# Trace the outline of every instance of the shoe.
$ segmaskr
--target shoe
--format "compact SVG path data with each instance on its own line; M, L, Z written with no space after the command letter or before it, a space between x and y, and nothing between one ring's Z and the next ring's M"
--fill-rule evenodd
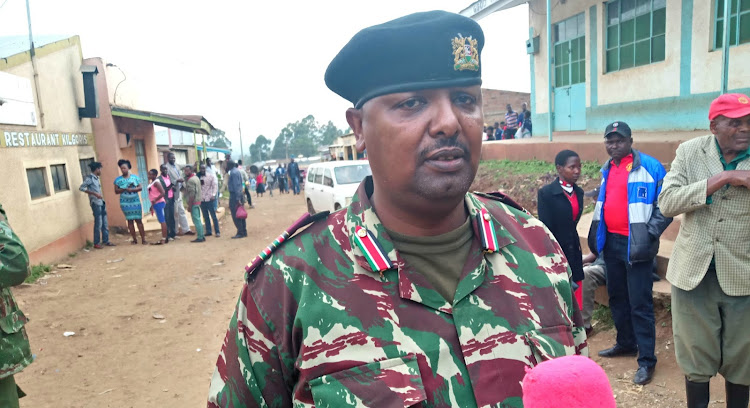
M637 385L644 385L648 384L652 381L654 372L656 367L650 367L640 366L634 375L633 382Z
M616 344L616 345L608 349L603 350L598 353L599 356L607 358L622 357L632 357L637 356L638 352L637 348L632 350L626 349Z
M206 237L212 236L212 234L210 233L205 234Z
M206 241L204 237L203 239L197 239L190 241L193 243L199 243L204 242Z
M99 244L96 244L92 247L95 249L103 249L103 246Z
M237 239L245 237L239 234L236 235L231 237L231 239Z
M736 384L726 381L725 384L726 394L727 408L747 408L750 398L750 387Z
M589 327L585 327L585 332L588 338L589 337L590 337L594 331L593 327L591 326L587 326Z
M116 246L115 244L110 242L106 242L105 244L104 242L104 246L112 247Z
M709 382L701 383L689 381L687 377L685 379L687 403L688 408L708 408L710 395Z
M188 231L183 234L184 235L195 235L195 232L191 231Z
M221 235L221 234L217 232L215 235L218 239Z

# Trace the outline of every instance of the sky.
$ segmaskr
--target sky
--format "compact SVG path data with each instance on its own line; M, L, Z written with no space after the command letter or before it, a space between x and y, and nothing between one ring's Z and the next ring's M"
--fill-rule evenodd
M273 140L286 125L311 114L321 123L331 121L342 129L347 128L344 112L351 104L326 88L323 78L328 64L353 35L363 28L414 12L437 9L458 12L471 4L472 0L328 0L322 1L288 0L244 1L148 0L111 1L94 0L30 0L33 35L63 34L80 36L84 58L99 57L118 66L127 77L122 87L137 91L138 109L177 114L200 114L216 127L226 131L234 151L239 151L239 126L241 122L244 151L261 134ZM530 89L529 59L525 51L525 42L528 37L528 7L522 6L495 13L479 21L485 33L486 43L482 56L483 87L524 92ZM25 0L0 0L0 36L28 35Z

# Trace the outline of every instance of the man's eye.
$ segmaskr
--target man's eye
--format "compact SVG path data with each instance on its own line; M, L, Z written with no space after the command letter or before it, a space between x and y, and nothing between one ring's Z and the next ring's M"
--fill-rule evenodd
M477 99L470 95L464 94L460 95L458 95L455 99L456 103L461 104L475 104Z
M398 105L399 108L414 109L415 109L423 105L424 103L425 102L418 98L411 98L403 102Z

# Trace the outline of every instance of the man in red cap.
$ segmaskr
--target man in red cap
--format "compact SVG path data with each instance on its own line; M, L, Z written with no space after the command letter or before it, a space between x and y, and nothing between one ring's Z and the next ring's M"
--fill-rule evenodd
M690 140L680 145L670 171L666 176L659 202L665 216L684 214L681 227L668 268L667 278L672 285L673 328L677 361L685 375L688 407L707 407L709 400L709 379L719 372L726 380L727 408L748 408L750 380L750 97L740 94L725 94L713 101L709 113L711 135Z

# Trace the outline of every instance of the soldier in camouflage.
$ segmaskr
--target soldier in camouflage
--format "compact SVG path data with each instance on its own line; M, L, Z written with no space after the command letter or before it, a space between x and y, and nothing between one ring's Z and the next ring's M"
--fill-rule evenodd
M570 271L561 249L545 226L502 194L467 194L480 162L482 130L480 53L484 42L483 33L475 21L447 12L416 13L360 32L342 50L327 69L327 86L354 104L346 113L360 152L367 150L373 176L365 178L349 205L338 212L304 216L245 268L247 280L230 323L210 386L208 407L523 407L521 382L527 369L553 357L587 353L585 333L569 281Z
M19 408L19 398L25 395L17 386L14 379L14 375L22 370L32 362L32 358L28 339L23 325L28 321L17 305L10 288L19 285L24 282L28 274L29 261L27 253L22 243L12 230L0 204L0 407L7 408Z

